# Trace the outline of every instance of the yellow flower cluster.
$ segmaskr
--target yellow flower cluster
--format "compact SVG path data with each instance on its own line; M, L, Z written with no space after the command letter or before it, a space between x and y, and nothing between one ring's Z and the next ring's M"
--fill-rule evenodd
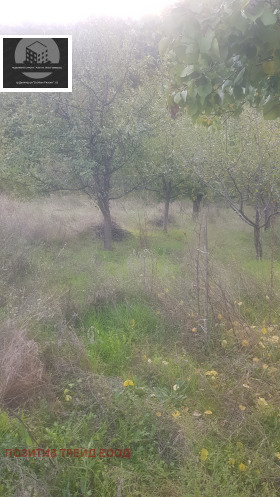
M127 380L123 382L123 386L125 387L129 386L133 386L134 385L133 381L129 380Z
M200 452L200 460L202 461L206 461L208 457L209 453L207 449L203 448L202 448Z
M207 376L211 376L216 377L218 376L218 372L214 370L209 370L211 371L206 371L205 374Z

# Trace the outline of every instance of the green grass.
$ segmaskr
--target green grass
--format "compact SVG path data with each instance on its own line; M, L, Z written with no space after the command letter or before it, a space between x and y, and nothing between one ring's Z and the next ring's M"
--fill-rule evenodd
M116 449L130 449L130 458L90 458L58 457L54 460L30 458L2 458L0 481L0 497L13 497L17 495L38 496L47 491L50 496L77 497L133 497L241 497L275 497L279 496L280 462L276 454L280 453L279 380L280 365L279 298L279 255L276 249L275 272L275 291L272 316L275 326L269 327L267 291L270 274L269 235L264 235L264 261L255 261L252 233L226 209L218 217L209 215L209 276L212 289L209 311L210 321L209 344L206 348L197 307L197 272L194 266L198 245L198 227L193 225L189 217L178 219L183 229L171 227L168 233L150 229L140 236L135 226L140 223L130 215L122 223L134 233L134 238L114 244L112 252L103 252L101 240L94 240L88 232L71 237L65 241L33 244L29 260L30 271L21 275L21 285L29 295L15 293L2 308L3 314L10 315L17 302L18 322L28 327L29 338L35 339L39 347L38 353L45 366L45 381L39 394L32 402L8 408L3 405L0 414L0 447L2 456L7 448L17 449L37 447L58 448ZM200 304L203 310L203 257L199 270ZM207 457L201 457L202 449L207 449ZM127 379L134 383L125 387Z

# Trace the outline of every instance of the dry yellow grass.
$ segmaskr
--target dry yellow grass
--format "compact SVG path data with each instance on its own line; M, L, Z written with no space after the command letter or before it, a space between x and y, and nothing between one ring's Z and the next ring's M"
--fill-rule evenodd
M11 325L1 329L1 341L0 366L1 373L0 380L0 402L10 406L15 406L22 402L31 400L40 390L44 383L43 376L44 367L39 356L39 348L37 343L33 340L28 339L25 330L15 330Z

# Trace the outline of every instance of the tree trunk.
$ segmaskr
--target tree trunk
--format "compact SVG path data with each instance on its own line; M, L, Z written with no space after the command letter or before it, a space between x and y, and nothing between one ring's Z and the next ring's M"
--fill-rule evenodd
M172 184L171 180L167 181L166 180L164 176L162 176L163 189L164 203L164 207L163 226L163 231L167 232L168 228L168 218L170 202L170 198L172 186Z
M169 211L170 201L169 196L167 196L165 197L164 208L163 226L163 229L166 233L168 229L168 219Z
M194 200L193 198L193 210L192 217L194 221L196 221L198 217L200 211L201 203L203 196L202 194L198 194Z
M104 229L103 233L104 245L104 250L111 250L112 246L112 224L110 210L109 200L105 199L103 199L99 201L99 206L103 216Z
M264 229L267 230L270 228L271 224L271 217L275 215L277 211L278 205L276 201L270 200L268 204L265 209L265 225Z
M257 225L255 225L254 228L254 238L256 253L257 260L262 259L262 252L261 235L260 227Z
M256 257L258 260L262 258L262 252L261 237L260 218L259 203L259 199L257 195L255 205L255 214L254 233L254 240L256 252Z
M270 202L265 209L264 214L265 212L265 224L264 229L267 230L270 228L270 213L271 215L270 208Z
M103 213L104 223L104 250L111 250L112 246L112 224L111 219L110 210L107 211L109 212Z

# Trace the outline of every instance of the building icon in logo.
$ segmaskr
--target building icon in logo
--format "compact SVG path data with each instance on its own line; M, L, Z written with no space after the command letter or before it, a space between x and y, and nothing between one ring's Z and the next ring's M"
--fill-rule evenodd
M42 43L38 41L35 42L26 47L26 62L32 64L32 65L39 64L44 64L48 62L48 47Z

